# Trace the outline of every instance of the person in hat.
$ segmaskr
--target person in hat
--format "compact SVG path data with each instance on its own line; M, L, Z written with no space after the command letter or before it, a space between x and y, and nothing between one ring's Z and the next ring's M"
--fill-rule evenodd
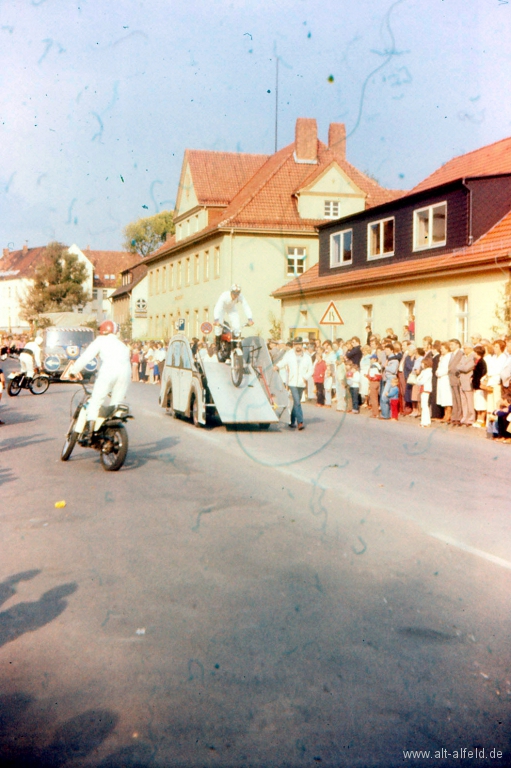
M302 337L296 337L293 341L293 345L278 362L273 367L277 371L285 370L287 374L287 382L293 401L293 407L291 413L290 424L290 428L298 427L299 431L304 429L303 414L301 403L301 399L309 378L313 372L311 360L310 356L304 353Z

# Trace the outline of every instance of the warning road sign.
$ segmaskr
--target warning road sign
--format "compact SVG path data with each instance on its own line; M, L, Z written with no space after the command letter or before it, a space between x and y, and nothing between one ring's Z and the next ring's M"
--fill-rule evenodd
M343 325L344 323L333 301L328 305L328 306L323 316L319 322L319 324L324 325Z

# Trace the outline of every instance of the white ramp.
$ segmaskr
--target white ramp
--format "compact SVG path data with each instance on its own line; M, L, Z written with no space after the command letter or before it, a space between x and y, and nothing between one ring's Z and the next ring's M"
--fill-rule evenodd
M206 359L203 364L209 390L221 420L224 424L277 423L279 419L269 401L264 388L251 366L248 366L250 372L244 375L241 386L236 388L232 382L230 366L224 363L210 362Z

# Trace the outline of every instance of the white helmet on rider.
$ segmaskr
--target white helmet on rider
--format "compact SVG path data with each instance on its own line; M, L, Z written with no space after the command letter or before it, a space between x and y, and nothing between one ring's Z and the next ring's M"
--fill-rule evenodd
M240 294L241 292L241 286L238 284L232 284L230 290L231 293Z
M43 343L43 337L41 336L37 336L34 340L36 344L38 344L40 347Z

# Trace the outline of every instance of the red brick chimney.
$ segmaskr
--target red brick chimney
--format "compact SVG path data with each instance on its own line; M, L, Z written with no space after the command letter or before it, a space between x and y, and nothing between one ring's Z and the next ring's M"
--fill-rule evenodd
M317 163L317 151L318 147L317 134L317 124L315 119L311 118L298 118L296 122L295 133L295 146L294 157L296 162L307 163Z
M26 255L28 252L28 246L26 242L25 242L22 249L23 255Z
M3 248L3 257L6 258L8 257L10 252L8 248Z
M331 123L329 127L328 140L328 148L345 159L346 155L346 131L345 124L339 123Z

